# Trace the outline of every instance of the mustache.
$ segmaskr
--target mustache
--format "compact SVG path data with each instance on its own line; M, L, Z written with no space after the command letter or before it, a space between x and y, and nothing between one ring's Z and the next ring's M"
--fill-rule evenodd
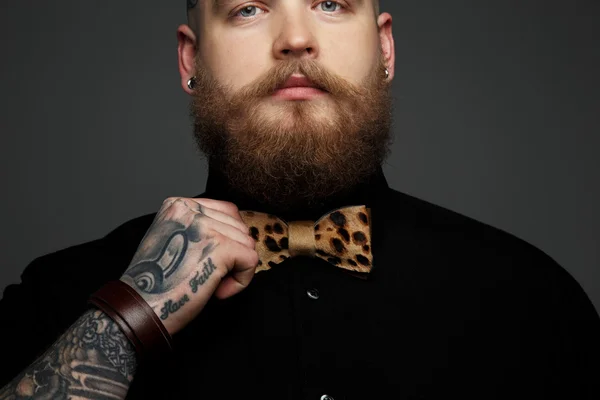
M302 74L318 88L327 92L336 97L349 98L361 95L361 90L357 87L339 76L329 71L314 60L305 60L293 60L282 62L276 65L253 82L247 85L240 90L239 95L244 99L253 99L266 97L271 95L285 84L293 74Z

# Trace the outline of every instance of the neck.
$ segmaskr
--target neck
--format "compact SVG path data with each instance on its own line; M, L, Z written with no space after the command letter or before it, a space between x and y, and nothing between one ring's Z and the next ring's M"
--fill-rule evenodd
M274 214L287 221L298 220L315 220L328 211L345 206L356 205L365 205L372 208L379 198L380 200L388 186L381 167L377 168L375 172L359 183L340 192L309 205L299 205L292 207L279 207L260 202L248 196L241 191L230 186L224 176L216 167L209 165L209 174L205 192L203 197L232 202L241 210L248 210L264 212Z

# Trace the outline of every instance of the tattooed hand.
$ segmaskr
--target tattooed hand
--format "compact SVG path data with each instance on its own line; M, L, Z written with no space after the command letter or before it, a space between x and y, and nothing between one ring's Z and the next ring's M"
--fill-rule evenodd
M235 295L247 287L253 277L258 261L258 255L255 250L255 241L249 234L249 230L242 220L237 207L231 203L209 199L169 198L164 202L155 219L139 246L130 266L121 279L137 290L150 305L171 334L177 332L189 323L203 308L213 294L219 298L225 298Z
M243 223L235 204L206 199L169 198L164 202L154 221L139 246L130 266L121 279L137 290L155 311L171 334L181 329L199 313L212 295L222 298L229 297L243 290L252 280L258 261L253 239L249 236L248 227ZM91 309L82 315L45 353L0 390L0 400L37 399L124 399L138 367L134 348L115 322L99 310Z

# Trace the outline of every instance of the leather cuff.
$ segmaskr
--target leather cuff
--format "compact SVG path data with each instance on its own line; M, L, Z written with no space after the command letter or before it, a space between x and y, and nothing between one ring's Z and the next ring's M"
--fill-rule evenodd
M155 313L145 300L130 286L117 279L106 284L90 296L89 302L113 319L135 348L139 363L149 360L157 360L171 353L173 346L171 336Z

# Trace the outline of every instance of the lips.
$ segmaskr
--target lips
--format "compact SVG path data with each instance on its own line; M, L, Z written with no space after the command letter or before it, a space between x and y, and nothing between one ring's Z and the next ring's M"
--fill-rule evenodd
M322 90L322 88L315 84L307 78L305 76L301 76L293 75L280 87L277 89L282 89L302 87L319 89Z
M285 83L279 87L273 95L274 97L285 100L307 100L325 94L326 90L315 84L306 77L299 75L292 75Z

